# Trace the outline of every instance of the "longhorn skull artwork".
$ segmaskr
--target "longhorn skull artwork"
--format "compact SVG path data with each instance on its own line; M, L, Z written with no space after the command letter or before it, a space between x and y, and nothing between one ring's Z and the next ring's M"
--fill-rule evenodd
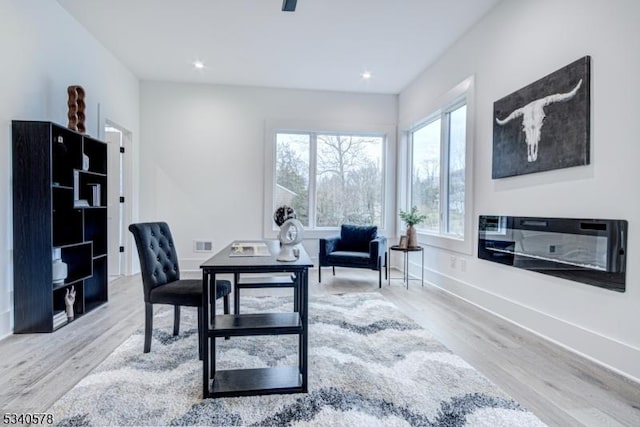
M572 90L566 93L558 93L546 96L535 100L511 112L506 118L502 119L496 118L496 123L502 126L517 118L522 117L522 129L525 134L525 139L527 146L527 158L528 162L536 162L538 155L538 146L540 139L544 119L546 115L544 109L547 106L553 103L570 101L574 97L580 88L583 80L581 79Z
M590 164L591 97L590 93L591 79L590 66L591 60L589 56L585 56L495 101L493 105L493 114L490 119L493 129L492 179L497 179Z

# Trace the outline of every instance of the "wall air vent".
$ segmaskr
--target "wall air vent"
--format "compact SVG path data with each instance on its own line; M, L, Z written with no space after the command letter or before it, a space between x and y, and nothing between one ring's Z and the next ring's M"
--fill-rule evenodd
M208 240L195 240L194 243L194 252L212 252L213 250L213 245L212 241Z

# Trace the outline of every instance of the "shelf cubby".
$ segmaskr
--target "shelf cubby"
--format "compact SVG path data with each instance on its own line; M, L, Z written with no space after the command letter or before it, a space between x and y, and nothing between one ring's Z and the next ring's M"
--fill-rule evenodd
M84 281L84 293L85 303L88 311L106 302L107 300L107 295L106 288L102 285L108 281L107 272L107 256L105 255L93 259L93 275Z
M73 209L73 193L72 189L64 187L54 187L52 189L52 245L56 247L83 242L83 236L82 229L76 225L82 222L82 211L78 209Z
M83 152L89 159L89 171L105 175L107 174L107 144L101 141L85 136L84 139L84 148Z
M93 242L93 257L95 257L107 254L108 237L106 232L107 230L107 208L84 208L84 240Z
M78 282L78 283L67 285L56 289L53 293L53 312L62 311L66 311L65 297L67 290L75 289L74 313L74 319L85 313L84 304L84 287L82 282Z
M52 168L51 179L52 185L60 185L70 187L73 185L73 176L72 172L74 168L81 168L82 162L82 136L70 130L53 125L51 128L52 139L51 140L51 170Z
M79 199L88 201L89 207L106 207L107 203L107 179L106 175L84 171L78 171L78 192ZM93 186L98 186L99 190L99 196L98 203L95 203L93 199Z
M87 242L85 243L77 244L61 247L61 260L66 263L68 267L68 274L64 284L70 284L88 278L92 276L93 266L92 260L93 260L92 242Z

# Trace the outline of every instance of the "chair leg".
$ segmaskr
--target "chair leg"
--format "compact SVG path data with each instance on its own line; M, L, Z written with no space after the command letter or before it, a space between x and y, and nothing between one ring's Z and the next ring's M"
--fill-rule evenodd
M174 322L173 335L176 336L179 334L180 320L180 306L175 304L174 309Z
M230 309L229 294L228 294L223 297L223 313L226 314L230 314Z
M335 276L335 266L332 266L333 276Z
M321 267L322 266L318 265L318 282L321 283Z
M210 287L209 298L209 305L210 309L209 318L213 320L215 313L216 295L217 289L217 285L213 285L212 290Z
M203 360L203 348L202 344L205 337L205 328L203 328L202 309L202 307L198 306L197 309L198 336L198 342L199 360Z
M388 255L386 251L385 254L385 280L388 280Z
M378 268L379 276L379 288L381 288L382 280L382 272L381 257L379 257L379 264Z
M153 305L150 303L145 303L145 333L144 346L143 353L150 353L151 340L153 323Z

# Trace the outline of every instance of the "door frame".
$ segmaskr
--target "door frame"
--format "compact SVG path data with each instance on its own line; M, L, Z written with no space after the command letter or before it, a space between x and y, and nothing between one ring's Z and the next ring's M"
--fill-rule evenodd
M132 275L133 240L127 230L127 224L131 223L133 216L133 173L132 175L133 161L132 143L133 137L132 132L125 127L110 119L105 119L101 130L102 140L106 139L105 130L107 126L118 129L122 134L122 145L125 149L123 168L124 191L125 203L123 213L122 223L124 228L123 232L124 259L123 271L120 272L125 276ZM107 188L110 194L115 189Z

